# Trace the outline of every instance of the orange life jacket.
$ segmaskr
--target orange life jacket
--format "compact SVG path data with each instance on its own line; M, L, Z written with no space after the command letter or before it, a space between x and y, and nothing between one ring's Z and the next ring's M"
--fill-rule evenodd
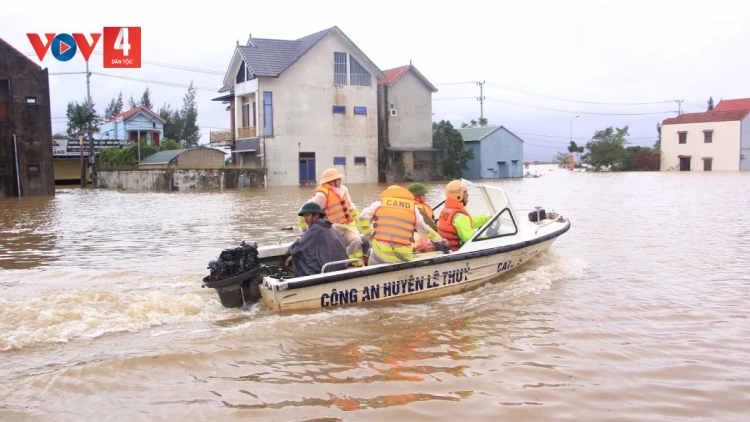
M415 202L413 194L403 187L395 186L391 186L380 194L381 206L375 210L373 220L374 238L385 245L389 245L392 241L394 245L411 245L416 222L415 207Z
M335 191L325 184L321 184L316 190L315 192L322 192L326 197L326 205L323 209L326 215L326 219L334 223L342 224L346 224L353 221L349 213L349 197L347 193L345 193L342 199Z
M443 209L438 220L438 232L440 236L448 240L452 251L457 251L460 247L462 243L455 227L452 223L456 213L460 213L466 215L471 221L471 217L465 209L462 203L453 199L447 199Z
M424 211L427 216L434 221L434 214L432 208L430 207L426 204L421 202L416 202L416 206L423 211Z

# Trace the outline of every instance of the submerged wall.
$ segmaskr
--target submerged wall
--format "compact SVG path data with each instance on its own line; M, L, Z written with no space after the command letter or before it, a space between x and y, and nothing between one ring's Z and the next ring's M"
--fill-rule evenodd
M114 170L100 169L98 181L100 188L107 188L127 190L154 191L215 190L254 187L264 187L266 169L251 169L160 169L138 170Z

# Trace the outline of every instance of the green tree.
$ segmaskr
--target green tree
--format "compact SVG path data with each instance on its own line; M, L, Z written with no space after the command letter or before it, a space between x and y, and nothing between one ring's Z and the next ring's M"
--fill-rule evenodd
M159 151L174 150L181 149L182 147L181 142L177 141L166 137L161 140L160 144Z
M657 150L661 150L661 124L659 123L657 123L656 127L658 134L658 138L653 147L653 149Z
M130 167L138 165L139 147L137 143L124 148L120 147L111 147L102 149L99 153L99 160L102 167ZM156 147L147 144L145 136L140 142L140 156L141 160L159 151Z
M627 167L628 159L628 155L625 149L627 142L625 137L629 135L628 130L628 125L623 128L614 129L610 127L602 131L597 131L592 138L586 145L588 152L581 157L581 161L589 166L592 171L616 171L621 170Z
M711 96L708 101L708 106L707 111L709 111L713 110L714 106L714 102L713 101L712 96Z
M200 138L199 128L197 124L197 120L198 112L195 100L196 94L196 90L193 86L192 80L183 100L183 106L180 112L180 116L182 128L182 135L180 138L183 142L185 148L192 148L197 146Z
M483 117L480 117L478 120L478 125L481 127L486 127L488 124L488 119Z
M147 86L139 102L138 101L138 105L142 106L152 111L153 105L150 98L150 91L148 87Z
M68 136L73 137L77 137L83 134L87 139L90 133L98 133L101 122L101 117L96 113L95 106L93 102L89 104L85 98L83 103L73 102L69 102L67 108L67 118L68 122L67 131Z
M113 98L107 107L105 108L104 121L108 121L118 114L121 113L123 108L122 91L120 91L117 100Z
M443 159L442 164L443 176L447 179L456 179L462 177L462 170L468 170L468 162L474 158L474 151L470 149L465 149L464 141L459 131L455 129L449 121L442 120L439 123L433 122L433 147L443 151Z
M157 111L161 118L165 120L163 127L164 131L164 137L169 138L181 143L182 129L182 121L179 112L171 109L170 105L164 103L164 105Z
M559 168L562 168L567 169L569 166L569 161L568 163L569 158L569 154L567 154L563 152L559 152L554 156L553 163L553 164L557 164Z

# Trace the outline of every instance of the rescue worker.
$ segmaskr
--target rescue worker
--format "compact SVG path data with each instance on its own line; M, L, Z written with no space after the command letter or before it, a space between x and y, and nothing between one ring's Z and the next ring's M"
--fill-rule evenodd
M434 218L434 214L432 208L425 202L426 200L427 189L420 183L412 183L407 189L414 195L417 208L418 208L424 220L431 228L437 232L438 228Z
M322 172L320 185L316 188L311 201L319 205L346 243L346 250L349 259L362 259L352 263L351 266L362 266L364 261L363 242L357 227L359 212L349 196L348 190L342 183L342 175L336 168L328 168ZM304 221L300 221L300 228L304 231L308 228Z
M466 182L463 179L451 181L446 187L446 196L445 205L438 219L439 234L448 240L452 251L456 251L474 234L477 229L483 225L489 220L490 216L486 214L472 217L464 207L468 204L469 196Z
M286 253L287 258L284 264L288 267L294 263L295 276L304 276L320 273L324 265L330 262L347 260L346 246L343 239L333 227L332 223L325 218L325 213L317 203L307 202L299 210L298 215L304 218L308 228L306 232L290 246ZM345 268L346 264L331 266L330 271L337 271Z
M417 209L414 195L407 189L396 185L392 185L380 194L380 200L376 201L363 211L360 216L360 224L373 222L373 236L371 243L369 260L371 264L393 263L409 261L413 259L414 247L412 243L414 231L434 242L441 242L447 246L447 241L439 236L437 232L429 227Z

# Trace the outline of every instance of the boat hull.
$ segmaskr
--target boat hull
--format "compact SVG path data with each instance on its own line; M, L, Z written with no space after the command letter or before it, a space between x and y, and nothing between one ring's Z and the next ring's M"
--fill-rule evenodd
M345 270L330 274L329 281L315 284L313 279L320 276L308 277L286 281L266 277L259 290L263 301L272 310L301 310L327 308L372 302L398 301L426 299L455 293L476 287L523 265L550 246L558 236L568 229L543 240L513 247L498 247L495 253L457 253L415 260L403 269L385 265L383 272L371 271L380 267Z

